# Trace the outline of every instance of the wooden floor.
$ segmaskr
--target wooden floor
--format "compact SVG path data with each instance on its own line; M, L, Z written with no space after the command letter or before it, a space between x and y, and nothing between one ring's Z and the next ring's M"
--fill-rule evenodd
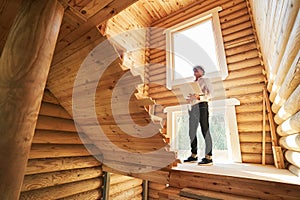
M175 170L187 171L192 172L198 172L211 174L222 175L245 178L253 179L270 181L300 185L300 177L296 176L286 169L278 169L273 166L267 165L266 166L255 164L230 163L215 163L214 161L214 165L210 166L200 166L195 163L186 163L178 164L178 166L173 168Z

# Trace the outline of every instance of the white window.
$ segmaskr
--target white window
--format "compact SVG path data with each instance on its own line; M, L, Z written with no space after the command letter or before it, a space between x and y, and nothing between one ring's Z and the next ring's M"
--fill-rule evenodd
M235 105L239 105L241 103L236 99L228 99L224 100L218 100L209 102L209 120L210 130L212 138L213 144L213 157L214 161L221 163L230 161L233 162L242 162L241 155L237 125L235 109ZM190 149L189 128L189 122L188 109L189 105L185 104L187 105L173 106L165 108L165 112L167 112L167 135L170 139L170 146L171 150L176 152L177 158L183 160L187 158L191 153ZM205 143L199 126L197 131L198 147L198 157L204 157Z
M172 86L192 81L194 80L192 67L196 65L203 65L206 71L206 77L210 78L221 77L224 81L228 74L223 42L218 13L222 7L218 7L176 25L170 28L165 31L166 37L166 54L167 88L172 90Z

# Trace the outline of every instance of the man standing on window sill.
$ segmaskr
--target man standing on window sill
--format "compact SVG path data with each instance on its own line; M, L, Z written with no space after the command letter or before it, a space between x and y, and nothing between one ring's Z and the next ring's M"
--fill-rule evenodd
M192 105L189 111L189 133L191 145L191 156L187 158L184 162L198 162L197 151L197 129L200 123L202 134L205 141L205 156L197 165L213 165L212 154L212 141L210 132L209 127L209 119L208 102L211 98L212 88L209 80L203 77L205 73L204 67L200 66L196 66L193 68L195 80L199 85L202 91L202 94L190 94L187 100Z

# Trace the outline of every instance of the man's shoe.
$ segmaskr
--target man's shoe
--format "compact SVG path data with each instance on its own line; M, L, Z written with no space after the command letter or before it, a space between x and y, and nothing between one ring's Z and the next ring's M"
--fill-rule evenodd
M184 159L184 162L197 162L198 161L198 157L196 155L195 157L191 155L192 156L188 157L185 161Z
M198 165L206 166L213 165L213 163L212 159L203 158L199 163L198 161Z

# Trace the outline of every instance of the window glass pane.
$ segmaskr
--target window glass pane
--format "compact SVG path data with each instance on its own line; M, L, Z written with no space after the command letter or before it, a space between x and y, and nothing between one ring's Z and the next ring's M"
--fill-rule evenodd
M173 59L174 65L174 79L179 79L183 78L192 77L193 75L192 67L195 65L201 65L205 66L207 74L208 73L219 71L219 66L216 51L216 44L212 24L212 20L208 19L183 30L173 33L173 49L174 55Z
M226 127L224 115L224 112L216 112L210 113L209 122L211 135L213 143L213 158L218 161L224 160L228 160L228 151L226 133ZM176 115L176 127L177 127L175 131L177 140L176 142L177 156L178 158L183 160L190 156L191 152L190 151L189 126L189 118L188 114L183 114L179 115ZM201 131L200 124L197 131L198 147L198 157L204 157L205 145L203 137Z

